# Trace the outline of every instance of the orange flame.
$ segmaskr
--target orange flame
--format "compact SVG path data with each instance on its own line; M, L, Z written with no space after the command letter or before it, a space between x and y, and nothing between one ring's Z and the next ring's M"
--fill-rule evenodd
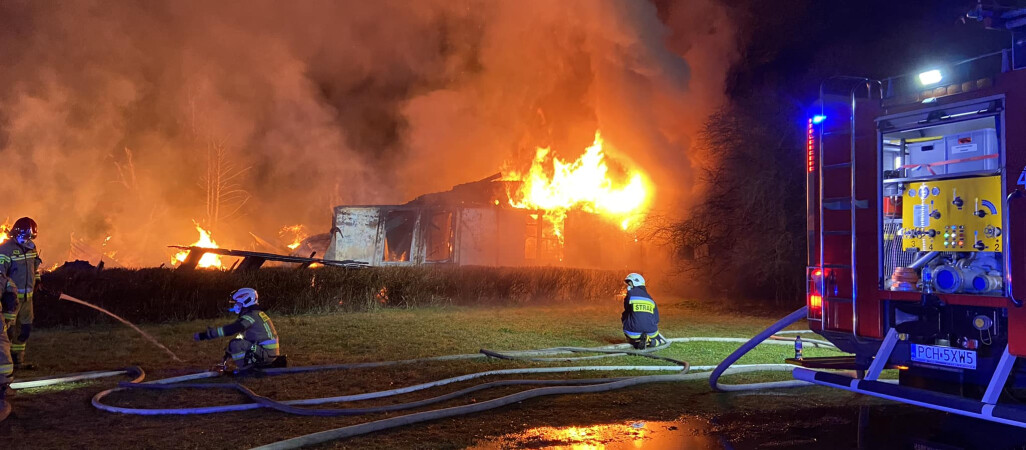
M4 242L9 238L8 234L12 226L9 222L8 218L0 227L0 243Z
M292 226L284 226L278 233L281 238L286 241L288 240L287 236L292 235L292 243L286 246L291 250L295 250L307 236L304 225L294 225Z
M194 247L213 248L220 248L212 238L210 232L206 230L194 221L194 225L200 236L198 241L190 245ZM206 253L201 258L197 266L201 268L214 268L218 269L223 268L220 256L212 253ZM178 265L185 261L189 253L188 249L177 253L171 260L172 265Z
M644 174L635 170L628 171L624 180L617 182L610 177L607 161L603 148L604 142L599 132L596 132L594 142L581 157L571 163L549 155L550 148L538 148L532 166L526 174L513 171L505 173L503 179L524 181L518 192L509 193L509 204L516 208L544 210L547 221L553 224L556 236L561 236L562 224L569 209L579 209L606 217L616 222L625 230L638 221L650 202L650 182Z

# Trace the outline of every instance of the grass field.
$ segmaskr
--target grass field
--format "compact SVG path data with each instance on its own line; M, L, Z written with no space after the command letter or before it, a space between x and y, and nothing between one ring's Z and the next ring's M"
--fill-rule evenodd
M446 307L378 310L363 312L273 317L291 366L387 360L476 352L482 348L506 350L567 346L596 346L622 342L617 300L608 304L507 307ZM394 413L355 417L327 418L298 417L267 410L202 416L139 417L110 414L93 409L88 401L94 394L117 383L110 379L71 386L20 391L13 401L14 415L0 425L0 440L14 443L10 448L247 448L299 435L402 414ZM774 413L829 404L870 401L821 388L800 388L773 396L713 393L705 381L646 385L603 394L532 399L518 405L466 417L442 420L334 443L333 448L463 448L480 439L540 426L588 425L629 420L673 420L685 415L713 418L723 414ZM232 319L226 315L219 321L194 321L142 327L186 361L181 365L125 327L112 325L40 330L30 341L29 355L39 368L22 378L140 365L147 370L149 380L208 369L222 354L224 341L193 343L191 333ZM467 373L504 368L568 364L477 359L391 367L248 379L243 382L260 394L279 400L342 395L389 389ZM785 314L741 312L696 303L661 299L662 331L670 337L695 336L750 337ZM178 407L236 403L243 399L238 395L212 391L132 392L110 395L108 404L143 407ZM738 345L723 343L676 344L660 353L699 365L715 365ZM431 397L497 378L489 378L418 392L399 397L331 407L381 405ZM788 346L763 346L740 362L779 362L793 353ZM511 387L486 391L427 408L432 409L491 399L527 388ZM586 362L590 365L661 364L641 357L620 357ZM725 382L786 379L787 373L726 377ZM627 374L593 372L581 377L612 376ZM808 356L825 355L825 350L807 349Z

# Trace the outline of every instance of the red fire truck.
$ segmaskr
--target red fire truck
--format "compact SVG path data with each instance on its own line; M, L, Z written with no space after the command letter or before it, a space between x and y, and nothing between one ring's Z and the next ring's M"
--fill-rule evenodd
M988 12L977 10L995 27L1013 31L1013 48L906 76L882 80L853 77L832 78L821 85L820 100L807 121L807 211L808 261L807 318L811 329L855 357L842 360L804 359L793 375L801 380L1026 428L1026 407L1009 400L1017 388L1026 388L1026 201L1026 134L1026 10ZM898 368L898 383L878 378L885 368ZM857 370L855 378L817 369L843 367Z

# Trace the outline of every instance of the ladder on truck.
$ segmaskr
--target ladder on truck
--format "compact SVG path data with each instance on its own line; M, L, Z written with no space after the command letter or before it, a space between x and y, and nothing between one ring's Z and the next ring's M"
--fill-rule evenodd
M823 138L820 139L820 156L818 160L818 218L819 264L822 269L845 270L850 274L851 286L851 297L830 296L827 292L823 292L823 302L844 303L851 303L852 311L852 333L855 340L859 343L857 306L858 290L856 243L856 209L868 209L868 200L859 201L856 197L856 145L855 136L857 100L864 87L867 98L873 98L873 87L875 86L880 99L884 98L881 81L860 77L836 76L824 81L820 87L820 100L821 114L826 115L825 105L827 100L825 94L825 85L832 80L843 81L851 85L847 92L847 96L850 116L849 127L828 133L821 131L822 134L850 135L850 151L848 161L825 164L825 155L823 151ZM824 198L824 180L827 171L836 171L846 169L850 172L850 191L848 197L838 197ZM827 235L850 235L850 260L826 262L825 241ZM826 230L824 217L827 210L839 211L848 209L850 216L850 229Z

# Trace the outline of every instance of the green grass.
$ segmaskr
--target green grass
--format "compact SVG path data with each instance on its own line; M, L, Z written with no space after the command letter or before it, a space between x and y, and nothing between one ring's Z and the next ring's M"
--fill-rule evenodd
M508 307L438 307L272 317L281 335L282 346L292 365L304 365L389 360L475 352L482 348L512 350L564 346L597 346L623 342L617 300L600 304ZM14 447L52 448L147 447L161 441L161 448L245 448L307 433L403 414L395 413L359 417L321 418L287 416L270 410L203 416L167 417L120 416L94 410L88 403L92 395L117 381L109 379L71 390L35 390L22 392L14 398L15 417L0 424L0 436L19 436ZM438 421L331 444L339 448L463 448L478 439L537 426L583 425L631 420L672 420L685 415L711 417L728 412L774 412L853 399L849 394L820 388L792 389L768 402L765 396L742 393L714 394L704 381L656 384L601 394L533 399L511 407L461 418ZM29 346L30 359L40 367L32 377L141 365L153 379L206 369L220 359L225 341L193 343L191 333L232 319L226 315L221 319L142 326L186 362L180 365L126 327L110 325L43 330L33 336ZM573 364L481 359L251 379L243 381L257 392L279 400L342 395L389 389L469 373L516 367L579 365L653 365L665 363L639 357L619 357ZM723 336L750 337L778 318L711 313L699 303L660 301L663 332L669 336ZM122 406L175 407L234 403L242 400L234 393L204 391L160 392L115 393L108 401ZM701 365L714 365L738 346L732 343L679 343L659 353ZM790 346L774 345L755 350L740 363L777 363L794 354ZM359 406L391 403L431 397L496 378L492 377L410 394L401 398L359 402ZM512 387L483 392L434 406L449 407L511 394L525 388ZM733 383L788 379L786 372L725 377L724 382ZM634 373L548 374L552 378L638 375ZM809 347L805 352L809 357L833 353Z

